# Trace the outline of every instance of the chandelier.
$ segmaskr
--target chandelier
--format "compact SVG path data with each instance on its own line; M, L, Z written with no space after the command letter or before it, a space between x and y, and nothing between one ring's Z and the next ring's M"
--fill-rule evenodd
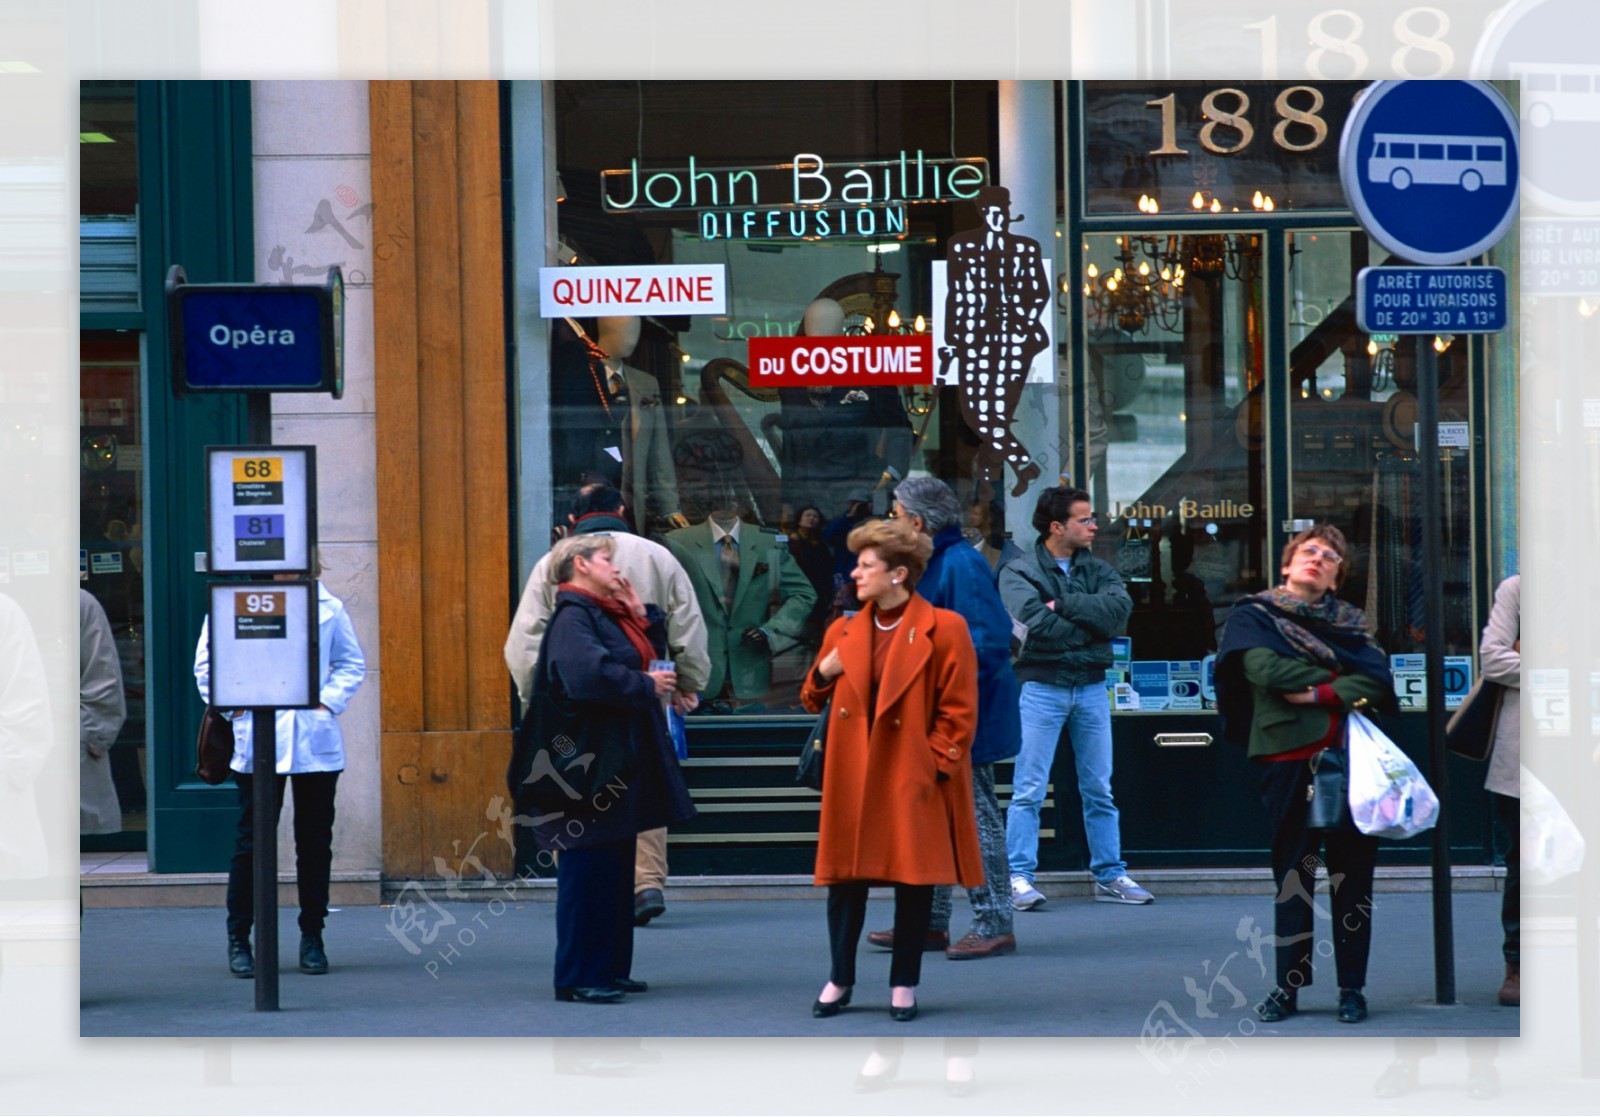
M1085 266L1082 288L1089 316L1097 328L1113 325L1129 334L1146 331L1153 324L1168 332L1177 330L1183 318L1185 283L1191 279L1212 280L1224 278L1253 284L1261 275L1261 246L1259 234L1214 233L1182 235L1118 235L1116 264L1108 274L1092 262Z

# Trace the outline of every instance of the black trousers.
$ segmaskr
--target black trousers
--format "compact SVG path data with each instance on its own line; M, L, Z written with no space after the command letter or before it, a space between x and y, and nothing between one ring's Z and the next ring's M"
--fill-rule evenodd
M304 934L319 935L324 926L328 910L331 871L331 847L336 787L339 771L277 775L274 826L281 814L287 783L292 782L295 806L294 833L300 928ZM248 937L254 923L252 774L235 772L241 810L235 849L230 865L227 892L227 928L230 936Z
M1491 793L1496 817L1509 836L1509 846L1505 855L1506 877L1501 910L1504 960L1509 963L1520 963L1520 798Z
M894 939L889 982L890 986L915 986L919 984L923 949L930 925L934 885L893 884L895 900ZM856 981L855 965L858 943L864 927L869 888L869 882L849 882L828 886L827 914L832 961L831 980L836 986L851 987Z
M631 836L624 840L562 851L557 859L556 942L554 985L558 988L608 987L614 980L630 977L633 949L633 910L636 839Z
M1312 830L1306 827L1311 772L1308 760L1261 763L1261 796L1273 828L1272 865L1277 892L1274 907L1274 950L1278 986L1289 991L1311 985L1314 942L1314 886L1319 851L1325 859L1332 897L1333 948L1338 987L1358 990L1364 987L1371 942L1373 881L1378 840L1361 833L1348 818L1338 829Z

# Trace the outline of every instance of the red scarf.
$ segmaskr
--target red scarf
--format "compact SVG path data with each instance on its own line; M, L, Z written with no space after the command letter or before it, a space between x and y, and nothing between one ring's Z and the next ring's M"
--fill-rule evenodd
M635 616L625 605L613 598L599 595L568 582L558 585L558 591L569 591L595 604L616 621L640 657L639 669L643 670L656 655L648 636L648 629L644 618Z

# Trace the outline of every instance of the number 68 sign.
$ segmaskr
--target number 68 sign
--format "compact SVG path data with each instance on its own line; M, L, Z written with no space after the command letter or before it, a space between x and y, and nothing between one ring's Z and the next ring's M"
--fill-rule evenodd
M291 574L314 576L315 516L315 448L310 446L207 447L208 499L208 570L221 574Z

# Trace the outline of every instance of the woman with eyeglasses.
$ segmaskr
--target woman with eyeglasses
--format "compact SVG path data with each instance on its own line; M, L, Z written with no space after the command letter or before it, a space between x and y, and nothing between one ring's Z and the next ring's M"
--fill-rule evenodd
M1312 983L1315 871L1321 856L1330 882L1338 1020L1354 1025L1368 1016L1364 988L1371 941L1372 889L1378 841L1357 830L1347 811L1334 829L1310 829L1307 824L1314 760L1324 750L1345 748L1345 717L1360 704L1394 707L1393 681L1385 652L1373 638L1366 614L1335 594L1350 564L1346 539L1337 527L1320 523L1296 535L1282 550L1280 586L1237 601L1225 627L1215 674L1223 737L1246 748L1259 770L1261 795L1273 832L1271 851L1276 893L1274 912L1276 985L1254 1009L1261 1020L1274 1024L1298 1012L1298 991Z

